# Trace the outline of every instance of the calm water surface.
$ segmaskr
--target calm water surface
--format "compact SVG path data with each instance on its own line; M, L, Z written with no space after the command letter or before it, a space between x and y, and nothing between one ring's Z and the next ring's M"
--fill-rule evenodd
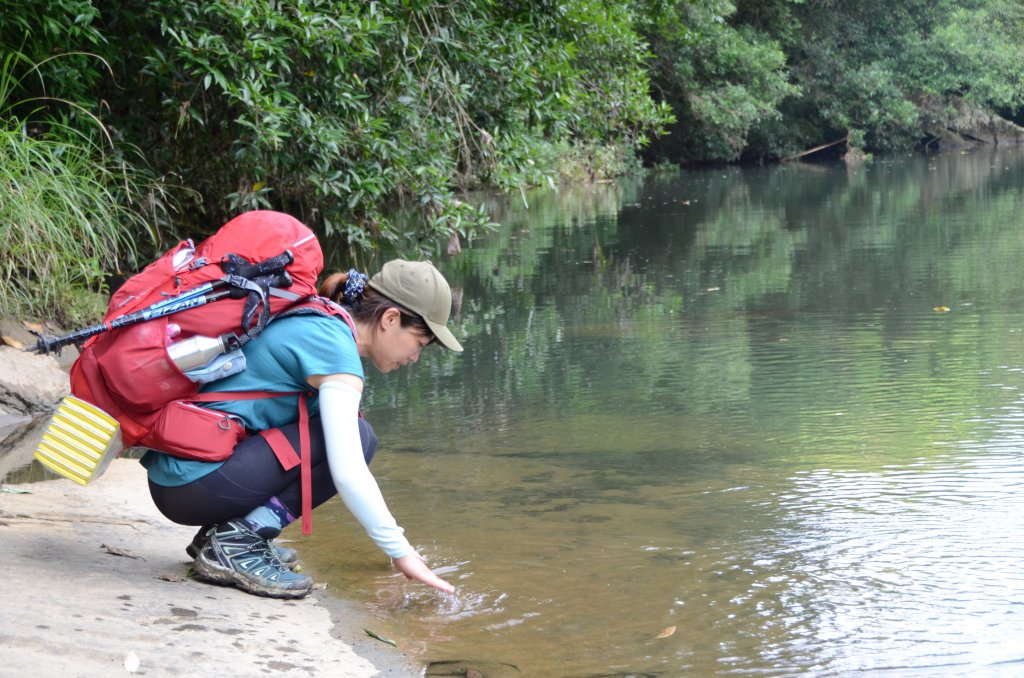
M363 601L377 623L373 629L425 664L453 658L513 664L526 676L895 675L1024 676L1024 164L1018 151L885 159L857 168L806 165L702 171L536 194L492 205L503 228L440 264L462 296L458 323L467 351L458 357L433 349L403 375L370 375L364 411L382 439L374 470L397 519L434 567L459 588L446 597L396 576L338 502L317 511L315 536L301 547L310 571L339 595Z

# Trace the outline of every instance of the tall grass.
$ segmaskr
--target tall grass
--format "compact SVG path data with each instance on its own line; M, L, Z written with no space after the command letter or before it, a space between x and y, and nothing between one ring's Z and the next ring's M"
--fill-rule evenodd
M74 108L73 104L51 100L13 101L20 87L15 73L36 70L18 55L11 55L0 66L0 315L51 319L66 327L96 320L103 310L106 275L135 264L139 237L156 240L156 231L144 214L153 203L134 199L145 194L146 176L135 171L102 146L104 135L99 121L80 110L77 119L92 120L93 130L84 129L54 118L54 105Z

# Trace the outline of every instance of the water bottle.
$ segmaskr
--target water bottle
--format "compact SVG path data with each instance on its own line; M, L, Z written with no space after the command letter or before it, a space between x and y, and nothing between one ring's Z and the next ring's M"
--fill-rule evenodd
M187 339L167 345L167 352L169 357L182 372L186 372L207 363L215 357L224 353L228 350L226 339L229 335L218 337L212 337L197 335Z

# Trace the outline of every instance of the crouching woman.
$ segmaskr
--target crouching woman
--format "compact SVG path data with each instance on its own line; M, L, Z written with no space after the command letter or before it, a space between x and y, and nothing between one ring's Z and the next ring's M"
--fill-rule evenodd
M297 393L315 391L308 399L312 506L318 506L336 494L403 575L448 593L453 586L435 575L409 542L389 510L368 466L376 447L376 436L358 413L364 381L362 359L384 373L415 363L424 347L434 342L455 352L463 349L446 326L452 303L450 286L430 262L389 261L372 279L353 271L331 275L320 285L319 294L340 304L350 315L355 331L340 318L310 312L283 317L269 324L259 339L244 345L247 369L208 386L211 391L282 391L279 397L210 402L206 405L239 418L251 432L278 428L296 450L300 449ZM214 583L233 585L252 594L283 598L300 598L312 590L312 578L291 570L298 558L294 550L272 543L284 527L301 515L302 497L299 465L285 470L265 436L251 435L240 443L225 462L190 461L150 449L141 460L148 472L150 492L158 509L174 523L202 526L186 550L195 559L193 569L198 578Z

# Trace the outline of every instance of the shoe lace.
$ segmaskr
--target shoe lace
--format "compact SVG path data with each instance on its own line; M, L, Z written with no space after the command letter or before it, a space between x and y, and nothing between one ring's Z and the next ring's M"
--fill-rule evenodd
M256 535L259 540L255 549L259 550L263 558L268 561L271 566L277 569L286 570L287 568L279 558L277 550L269 540Z
M287 570L287 566L280 560L276 549L270 540L247 528L242 530L255 540L249 550L252 552L257 552L273 567L280 570Z
M263 554L273 567L282 570L290 571L285 564L280 559L276 548L268 542Z

